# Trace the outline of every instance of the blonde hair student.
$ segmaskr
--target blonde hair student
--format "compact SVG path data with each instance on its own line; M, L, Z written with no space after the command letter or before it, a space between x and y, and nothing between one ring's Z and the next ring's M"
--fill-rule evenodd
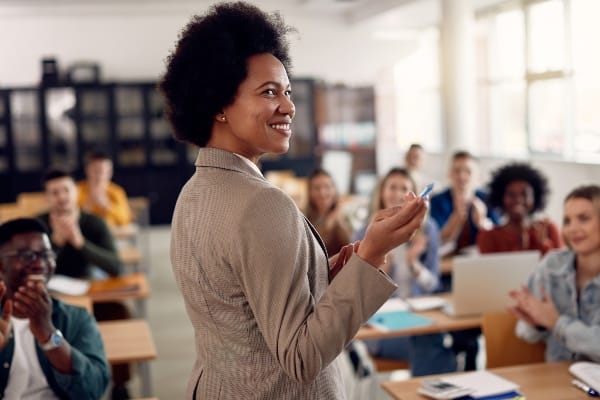
M511 292L515 303L511 310L520 320L517 325L516 332L518 336L529 342L546 341L546 361L573 360L591 360L600 363L600 291L600 185L589 185L576 188L565 197L562 233L568 249L549 253L543 260L530 278L528 286Z

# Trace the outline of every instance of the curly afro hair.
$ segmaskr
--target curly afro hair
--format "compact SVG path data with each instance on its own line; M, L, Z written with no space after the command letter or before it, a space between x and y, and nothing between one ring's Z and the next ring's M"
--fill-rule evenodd
M258 54L270 53L280 61L289 72L291 65L286 34L295 30L286 25L278 12L267 14L256 7L244 2L232 2L214 5L209 8L206 14L193 16L191 20L181 32L175 49L166 60L167 70L157 86L166 99L166 115L173 127L177 139L204 147L209 140L215 116L226 106L232 103L238 88L247 75L247 61L249 57Z
M530 184L534 193L534 204L531 213L542 210L546 207L547 199L549 192L548 183L546 178L540 171L525 163L513 163L508 165L501 167L492 174L492 179L489 185L490 190L488 198L489 203L492 207L503 208L503 199L506 188L509 183L516 181L524 181Z

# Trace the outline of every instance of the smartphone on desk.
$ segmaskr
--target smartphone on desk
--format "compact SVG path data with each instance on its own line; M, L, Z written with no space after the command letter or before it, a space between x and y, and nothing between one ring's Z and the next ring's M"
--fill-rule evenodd
M458 386L451 383L445 382L439 379L428 379L423 381L422 386L418 390L418 392L434 399L449 400L459 398L473 393L473 389Z

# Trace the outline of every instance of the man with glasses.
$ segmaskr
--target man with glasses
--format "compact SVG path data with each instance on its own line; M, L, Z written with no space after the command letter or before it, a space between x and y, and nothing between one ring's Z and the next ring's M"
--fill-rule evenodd
M46 228L40 221L33 219L16 219L0 225L0 300L2 304L0 325L0 398L13 399L56 399L60 398L83 399L99 399L106 389L109 379L109 371L100 334L94 319L84 308L67 305L49 296L46 284L56 267L56 255L52 250Z

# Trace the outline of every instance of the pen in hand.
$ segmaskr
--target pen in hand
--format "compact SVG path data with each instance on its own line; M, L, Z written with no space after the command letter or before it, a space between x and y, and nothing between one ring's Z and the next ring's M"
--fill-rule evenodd
M600 397L600 394L595 390L584 383L576 379L575 379L571 381L571 384L581 390L587 393L589 397Z

